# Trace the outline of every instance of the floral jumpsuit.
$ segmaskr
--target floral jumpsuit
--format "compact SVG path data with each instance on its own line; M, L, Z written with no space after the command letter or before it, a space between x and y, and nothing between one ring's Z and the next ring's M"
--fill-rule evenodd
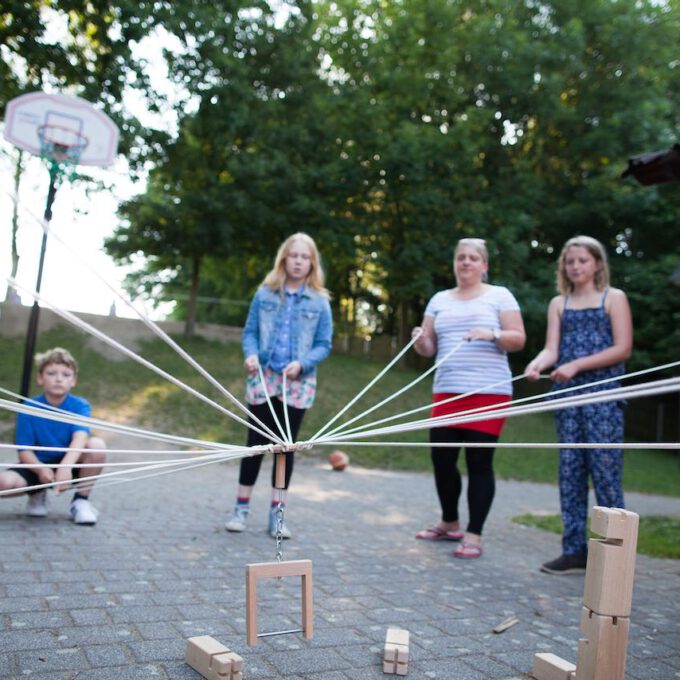
M560 497L563 526L563 553L569 555L585 553L587 549L586 526L588 511L588 476L591 476L598 506L624 508L622 483L623 453L621 449L560 448L559 477ZM556 412L556 423L560 443L615 443L623 441L624 422L623 413L625 402L611 401L563 409ZM605 310L606 289L599 307L586 309L568 309L569 298L566 296L562 319L558 366L582 357L598 353L613 345L613 337L610 319ZM620 387L620 381L614 380L603 385L587 386L588 383L619 376L625 372L623 362L606 367L579 373L566 383L557 383L553 390L585 384L583 390L577 390L571 394L582 394Z

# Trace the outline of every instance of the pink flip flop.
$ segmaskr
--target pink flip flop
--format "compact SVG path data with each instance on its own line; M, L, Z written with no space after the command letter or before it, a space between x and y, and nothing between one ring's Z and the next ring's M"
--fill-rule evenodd
M481 557L482 553L482 547L480 544L461 542L453 553L452 552L453 557L463 559L475 559Z
M459 530L453 531L447 531L435 526L421 531L416 534L416 539L421 539L437 541L437 540L460 541L464 536L464 532Z

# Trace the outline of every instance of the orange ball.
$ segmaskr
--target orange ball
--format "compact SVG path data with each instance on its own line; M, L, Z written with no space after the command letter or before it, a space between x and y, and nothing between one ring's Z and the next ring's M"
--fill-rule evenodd
M330 454L328 459L330 464L335 471L341 471L345 469L349 462L349 458L347 454L340 450L335 450Z

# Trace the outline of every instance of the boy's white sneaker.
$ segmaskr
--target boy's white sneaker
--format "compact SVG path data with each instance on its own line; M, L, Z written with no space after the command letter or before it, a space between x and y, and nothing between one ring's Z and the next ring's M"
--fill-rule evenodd
M47 490L45 489L29 495L25 514L30 517L45 517L48 515Z
M96 524L98 517L98 512L88 499L79 498L72 501L69 510L70 519L75 523L81 525L92 525Z

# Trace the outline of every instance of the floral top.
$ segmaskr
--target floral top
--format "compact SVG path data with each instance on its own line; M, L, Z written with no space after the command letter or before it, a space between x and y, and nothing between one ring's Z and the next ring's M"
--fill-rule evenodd
M311 407L315 399L317 380L315 375L300 375L297 379L286 379L286 404L299 409L307 409ZM253 405L258 405L266 402L266 398L262 383L258 372L247 375L246 384L246 403ZM283 376L269 368L265 368L263 372L268 395L283 401Z

